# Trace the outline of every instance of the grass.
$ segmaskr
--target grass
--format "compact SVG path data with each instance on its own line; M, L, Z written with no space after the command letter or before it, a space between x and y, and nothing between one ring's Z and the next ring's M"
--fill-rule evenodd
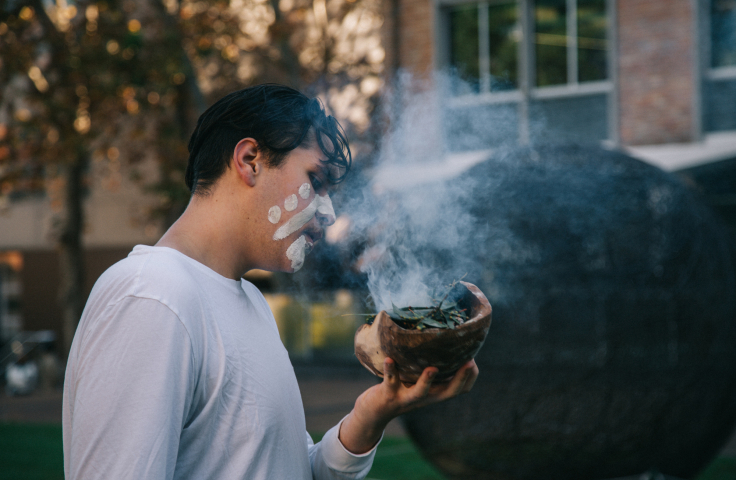
M442 480L446 479L431 464L423 459L416 448L408 439L388 437L383 440L376 453L373 466L368 476L369 479L380 480Z
M726 457L720 457L714 461L698 476L696 480L732 480L736 479L736 458Z
M63 480L63 464L62 433L60 425L49 425L0 423L0 478L11 480ZM442 480L446 479L434 467L422 458L418 451L408 439L392 437L388 437L383 440L376 454L373 467L368 476L371 480ZM736 458L720 457L710 464L695 480L736 480ZM319 433L312 436L316 442L322 437Z
M0 477L10 480L64 480L62 436L62 430L60 425L1 423L0 428Z
M384 437L377 451L372 468L365 480L445 480L444 476L429 463L424 460L414 445L407 438L389 437ZM320 441L323 435L322 433L310 433L315 443Z

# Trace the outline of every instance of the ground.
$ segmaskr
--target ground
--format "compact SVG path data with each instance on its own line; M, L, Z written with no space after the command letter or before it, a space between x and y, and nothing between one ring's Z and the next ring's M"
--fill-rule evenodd
M4 466L4 473L19 480L51 480L63 477L63 464L61 456L61 432L62 392L58 390L39 391L27 397L9 397L0 392L0 464L13 463ZM315 441L319 440L321 434L333 426L350 411L358 395L377 382L376 378L359 366L333 367L297 366L295 368L302 395L308 430L314 433ZM377 453L373 468L368 477L372 480L443 480L442 476L423 458L408 439L400 421L394 420L387 429L386 436ZM736 434L722 450L721 455L697 480L733 480L736 476Z

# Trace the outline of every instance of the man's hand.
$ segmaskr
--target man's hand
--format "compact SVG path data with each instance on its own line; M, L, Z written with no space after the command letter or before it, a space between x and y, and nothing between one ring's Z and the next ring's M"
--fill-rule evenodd
M401 382L393 360L387 357L384 362L384 378L383 382L367 390L357 399L354 409L342 423L338 437L347 450L357 454L364 453L373 448L389 421L401 414L416 408L446 400L470 391L480 373L474 359L462 366L448 382L433 384L432 381L438 370L434 366L425 369L415 385L407 387Z

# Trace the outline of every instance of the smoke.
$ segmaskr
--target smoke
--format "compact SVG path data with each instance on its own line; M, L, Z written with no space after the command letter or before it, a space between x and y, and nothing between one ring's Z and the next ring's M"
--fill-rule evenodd
M350 252L354 264L365 275L372 302L376 310L432 304L453 280L462 278L480 287L494 305L537 305L546 292L558 292L563 284L570 290L609 292L612 287L683 283L665 266L677 263L685 237L677 225L690 212L688 190L675 177L621 153L600 148L606 130L591 136L585 126L591 123L574 108L588 110L598 99L583 104L575 98L571 108L548 109L547 114L527 123L532 142L520 147L518 113L504 105L474 105L451 94L448 86L458 81L441 75L427 87L404 79L383 103L391 106L387 130L373 170L363 172L364 183L349 179L337 203L339 212L350 217L351 231L345 243L362 247Z
M457 80L438 74L430 84L414 82L407 76L401 77L397 86L383 102L392 108L388 113L390 128L386 135L375 167L368 175L373 180L360 191L352 191L345 209L353 222L353 235L358 238L367 238L369 245L357 261L360 269L366 276L372 302L377 310L390 309L393 303L400 307L429 305L447 290L449 283L465 276L468 281L477 282L482 273L476 262L477 254L468 240L477 236L478 220L468 184L456 181L459 175L473 165L488 159L491 151L478 148L491 131L495 137L504 136L510 146L517 140L513 119L497 109L493 115L466 108L452 110L449 88ZM494 245L497 252L511 251L508 247L514 242L512 233L501 221L491 229L483 228L483 246ZM485 188L496 188L492 179L486 179ZM473 153L455 153L467 150Z

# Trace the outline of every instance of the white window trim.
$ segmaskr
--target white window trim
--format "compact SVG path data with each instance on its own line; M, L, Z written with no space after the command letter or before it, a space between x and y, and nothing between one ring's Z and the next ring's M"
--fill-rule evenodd
M563 98L577 97L601 94L607 94L611 93L613 86L612 81L606 81L590 82L541 87L532 89L529 96L534 100L541 100ZM482 104L506 104L517 103L523 100L523 96L520 90L510 90L512 91L486 92L478 94L466 94L450 98L447 103L451 107L470 107Z
M510 91L486 92L461 95L450 98L447 101L448 105L452 107L469 107L476 106L480 104L494 104L517 103L523 100L523 96L520 90L508 90Z
M534 99L542 99L584 96L595 94L611 93L614 84L609 80L603 81L575 83L533 88L530 95Z
M706 72L706 77L710 80L727 80L736 79L736 66L729 66L725 67L712 68Z

